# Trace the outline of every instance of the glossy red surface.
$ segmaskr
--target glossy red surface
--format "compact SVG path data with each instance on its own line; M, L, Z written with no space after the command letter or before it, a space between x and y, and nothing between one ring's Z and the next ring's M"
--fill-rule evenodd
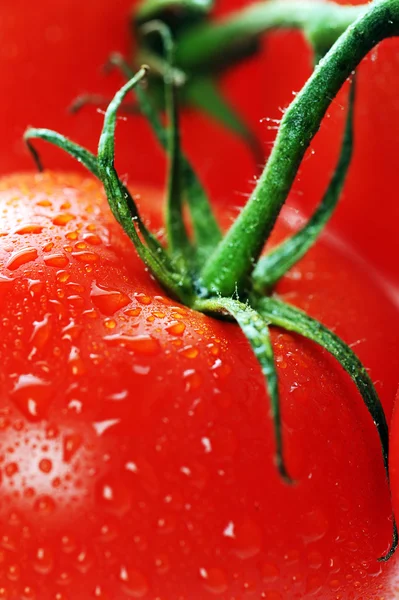
M390 503L376 430L352 382L325 352L299 338L274 329L273 339L279 376L288 468L298 483L290 488L280 480L273 462L274 444L270 411L260 370L248 345L236 326L215 320L171 302L153 282L113 220L97 184L88 178L49 174L8 177L0 182L1 239L0 254L0 363L0 462L2 478L0 501L0 594L10 599L71 600L143 598L168 600L218 597L224 600L252 598L387 599L396 559L384 566L375 560L388 548L391 532ZM331 239L320 244L277 287L282 298L301 307L331 327L353 347L367 366L389 416L397 384L398 360L398 312L352 253ZM155 207L160 194L142 188L142 207L156 228L161 224ZM282 221L279 236L289 231Z

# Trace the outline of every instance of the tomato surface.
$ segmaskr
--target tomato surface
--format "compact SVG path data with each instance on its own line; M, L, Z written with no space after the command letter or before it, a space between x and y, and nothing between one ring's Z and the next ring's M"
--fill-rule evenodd
M40 0L40 11L35 3L27 3L23 0L2 0L0 7L0 70L2 74L0 141L1 160L0 172L30 168L30 160L23 147L21 136L27 125L53 127L94 150L101 118L93 108L87 108L79 115L69 115L66 109L75 97L86 92L95 92L111 97L121 81L118 77L105 78L100 69L110 51L115 50L128 54L131 48L128 18L132 0L99 0L95 3L76 0ZM398 71L398 40L389 40L380 45L363 63L360 69L356 127L356 150L343 204L333 221L333 227L341 231L385 277L397 286L399 275L394 257L399 251L396 230L399 207L395 200L396 144L399 134L399 109L395 83ZM223 78L222 87L234 105L259 135L267 155L275 135L275 125L262 118L280 119L283 110L311 73L311 52L300 32L278 32L270 34L264 42L260 56L234 68ZM189 112L184 120L184 142L212 196L218 203L241 206L246 195L253 187L254 163L242 143L203 116ZM334 103L329 117L325 122L303 167L295 188L294 198L307 212L319 200L330 175L339 146L344 114L345 95L341 95ZM145 125L137 117L119 125L119 161L121 172L128 172L134 180L157 184L162 181L163 159ZM246 0L220 0L216 5L216 14L220 16L251 3ZM45 164L55 168L71 166L69 159L46 148L44 154ZM208 148L212 138L212 153Z
M274 465L274 439L264 381L254 355L237 326L204 316L170 300L149 275L111 215L97 183L79 175L49 173L8 176L0 181L0 430L0 597L15 600L76 600L141 598L171 600L219 598L223 600L319 598L323 600L388 599L397 558L385 564L376 561L388 548L391 534L390 503L377 434L359 395L344 371L324 351L296 336L272 330L279 376L288 469L297 482L290 487L281 480ZM338 239L328 237L280 282L277 291L282 298L309 311L354 347L370 373L389 417L396 388L399 357L398 310L359 260ZM162 226L157 207L160 192L142 188L141 208L156 230ZM287 221L279 226L279 237L288 233Z

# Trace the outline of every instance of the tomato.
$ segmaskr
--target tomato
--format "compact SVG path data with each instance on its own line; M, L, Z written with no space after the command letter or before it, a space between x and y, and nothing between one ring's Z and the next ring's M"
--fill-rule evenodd
M26 124L39 125L45 113L47 126L63 132L87 147L95 149L100 118L93 108L84 110L80 115L69 115L66 109L75 97L82 93L93 91L110 97L121 80L104 77L100 70L110 51L117 49L128 56L131 47L128 17L132 4L132 0L98 0L95 5L74 0L41 0L39 8L22 0L3 0L0 7L0 70L2 74L1 121L0 129L1 173L31 167L21 140ZM356 132L356 150L346 190L345 209L338 209L332 225L347 237L379 271L397 285L398 273L393 256L398 253L396 225L399 210L392 191L395 187L396 143L399 133L399 113L396 91L398 40L387 40L364 61L360 69ZM274 32L266 37L259 57L238 65L224 76L221 85L235 107L258 133L267 154L276 133L263 118L281 119L281 112L292 99L292 92L300 89L310 74L312 55L300 32ZM184 141L193 160L201 169L201 176L213 197L225 205L242 205L244 196L253 188L254 164L241 142L202 115L189 113L184 120ZM321 197L338 151L343 120L344 97L340 96L333 104L330 118L326 120L314 145L315 154L308 154L292 197L308 212ZM161 184L163 160L145 126L136 118L119 125L120 170L130 174L133 179ZM221 0L215 4L217 17L249 4L248 0ZM46 150L43 158L48 166L66 167L72 164L64 157ZM140 152L133 155L133 144L140 139ZM209 138L215 151L209 156ZM379 214L374 210L378 202ZM374 243L370 243L371 230Z
M386 551L391 537L390 503L376 430L351 380L325 352L299 337L273 329L273 340L280 382L287 465L296 482L292 487L281 481L274 464L274 438L263 378L252 351L237 326L193 311L169 299L149 275L111 215L97 182L77 175L49 173L8 176L0 181L0 306L0 468L0 594L7 599L73 600L142 598L172 600L219 597L224 600L254 598L387 599L397 559L381 564L376 559ZM330 234L278 284L278 295L323 321L351 345L368 368L389 417L399 368L398 310L352 252ZM162 224L157 207L160 191L141 188L141 208L156 230ZM279 226L278 237L288 233L288 219Z

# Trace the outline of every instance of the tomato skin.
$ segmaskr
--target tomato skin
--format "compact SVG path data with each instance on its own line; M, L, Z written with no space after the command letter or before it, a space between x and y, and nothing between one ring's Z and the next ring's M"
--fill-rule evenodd
M0 183L1 238L0 253L0 424L1 494L0 587L13 599L37 597L41 600L108 598L161 598L169 600L219 597L226 600L262 597L271 600L283 598L377 598L389 588L396 561L381 565L375 561L387 548L391 532L389 499L376 431L354 387L340 367L322 351L300 338L276 330L272 333L280 379L287 464L298 483L290 488L281 481L273 464L274 440L264 385L257 363L237 326L206 317L170 301L150 277L114 221L96 182L79 176L47 173L6 177ZM373 377L389 417L398 371L397 310L348 251L322 242L279 284L278 293L330 326L349 343L358 343L356 350ZM155 227L159 229L158 192L143 189L141 205ZM278 235L288 232L283 223Z

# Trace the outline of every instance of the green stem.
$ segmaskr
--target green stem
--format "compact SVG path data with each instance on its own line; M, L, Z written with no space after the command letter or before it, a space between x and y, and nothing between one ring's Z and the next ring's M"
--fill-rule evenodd
M186 156L182 153L181 160L182 175L185 195L190 212L194 236L197 246L199 262L202 263L204 259L209 257L211 253L222 238L221 232L214 215L206 193L197 175ZM166 129L162 124L159 116L146 90L137 86L133 91L137 98L140 111L147 119L160 145L167 151L168 137ZM134 73L121 55L116 53L110 56L110 64L120 69L127 79L131 79Z
M134 21L139 24L164 17L167 13L175 14L183 16L187 16L192 19L195 18L200 18L208 13L212 8L215 0L147 0L140 3L134 14Z
M165 103L168 120L167 142L169 166L168 179L168 190L165 219L168 247L172 255L180 257L185 263L191 253L190 244L183 217L181 162L181 149L178 104L176 90L176 85L174 81L174 42L169 28L161 21L152 21L142 28L143 35L149 35L156 32L161 38L166 52L166 69L164 78L165 86Z
M294 234L267 254L260 258L253 272L252 277L254 284L254 288L260 292L270 290L284 274L301 259L315 242L334 212L341 195L351 161L353 146L353 121L355 89L356 85L354 76L349 94L348 111L344 136L337 166L321 202L307 223Z
M353 6L349 5L344 6L328 1L315 2L311 0L298 1L284 0L272 0L268 2L260 2L239 11L219 22L202 24L182 35L177 46L177 63L182 70L191 71L208 66L229 54L236 54L236 49L252 40L256 39L269 30L279 28L294 28L302 30L318 49L322 46L327 50L355 19L362 15L367 9L366 5Z
M239 291L245 290L249 277L273 228L278 215L287 197L303 157L319 127L322 120L331 102L347 78L357 66L365 55L382 39L399 34L399 0L382 0L371 4L367 13L346 30L327 54L319 63L311 77L284 114L272 153L253 193L249 201L238 218L206 264L202 274L202 283L209 291L231 297L238 287Z

